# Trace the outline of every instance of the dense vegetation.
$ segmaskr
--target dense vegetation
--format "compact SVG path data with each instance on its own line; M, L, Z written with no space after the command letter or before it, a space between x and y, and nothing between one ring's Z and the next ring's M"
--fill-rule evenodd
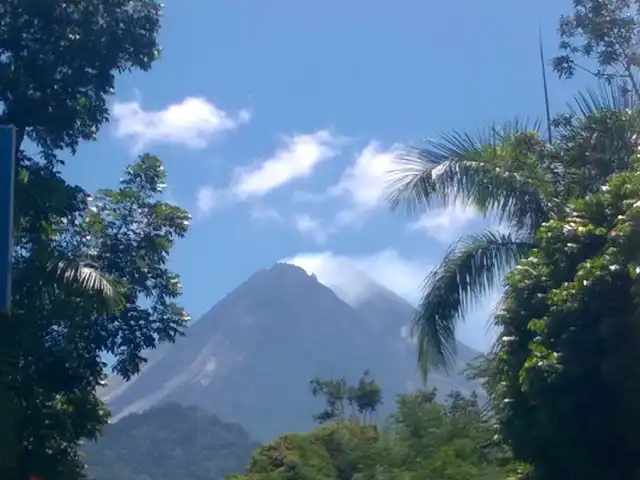
M120 188L101 190L93 199L81 187L69 184L62 175L60 154L64 151L74 153L81 142L94 140L101 126L108 120L107 99L113 94L116 74L133 69L148 70L158 57L159 48L156 39L160 24L161 5L153 0L75 0L49 2L9 0L0 3L0 122L13 125L17 130L13 275L13 307L10 318L0 317L0 478L22 480L34 475L51 480L84 478L84 466L77 450L80 440L95 437L108 419L108 411L94 392L105 376L104 353L114 357L114 370L127 378L137 373L143 362L142 351L179 335L188 317L175 301L180 294L178 277L167 268L168 255L175 241L186 233L189 215L184 210L162 201L165 176L160 159L145 154L125 172Z
M357 385L350 386L343 380L316 380L313 385L314 393L322 392L328 407L315 418L324 423L312 432L285 436L259 449L254 454L245 474L241 476L230 476L229 480L317 480L417 479L431 478L457 480L503 479L509 474L517 472L517 468L511 460L507 450L495 437L495 424L480 406L475 396L466 398L458 393L451 393L445 406L435 403L435 391L418 391L398 397L395 411L386 422L376 423L372 421L377 407L383 399L374 381L366 377Z
M407 168L397 180L392 205L429 208L442 202L461 202L503 222L504 229L466 237L453 244L441 265L430 274L414 325L422 374L435 364L447 367L455 352L455 327L472 305L494 288L506 289L495 323L500 332L494 353L479 368L496 412L491 416L472 400L454 396L447 406L434 405L431 392L418 392L401 398L387 429L371 422L381 396L369 378L353 388L340 381L317 381L314 392L327 398L327 409L317 418L325 423L312 433L287 436L255 452L245 479L310 478L407 478L490 479L515 474L509 455L531 467L520 474L541 480L598 478L621 480L640 477L636 434L640 430L637 309L640 262L640 159L640 90L636 79L640 58L639 0L574 0L571 14L559 19L560 53L553 62L555 72L566 79L580 70L591 73L603 88L579 96L575 108L547 120L545 130L515 122L478 137L457 133L406 152ZM161 5L153 0L88 0L44 1L4 0L0 6L0 122L14 125L18 133L14 243L13 311L0 319L0 478L23 480L35 475L46 480L73 480L87 477L79 451L81 440L95 438L108 420L108 413L94 392L105 376L104 353L114 357L114 371L128 379L144 364L143 352L181 334L188 317L176 302L180 294L178 276L166 267L173 243L187 233L188 213L161 200L165 177L160 158L145 153L128 169L119 188L99 191L94 198L62 177L60 155L92 140L108 118L107 98L113 93L116 74L133 69L148 70L158 57Z
M515 122L477 137L457 133L406 152L406 167L396 180L393 206L431 207L435 201L460 202L502 222L503 229L464 237L453 244L442 262L429 276L414 327L419 349L419 366L425 375L430 365L448 366L455 353L455 327L471 306L494 288L507 288L493 321L499 332L494 351L480 367L504 440L517 459L531 466L530 476L542 480L564 478L640 478L635 433L640 426L638 399L638 284L640 191L638 187L639 166L640 94L636 78L640 60L638 45L640 2L627 0L575 0L572 14L560 19L561 54L552 62L560 77L572 77L578 69L592 73L600 83L599 88L578 96L572 109L549 120L546 132ZM597 64L595 71L578 63Z
M496 319L503 333L499 344L494 381L499 381L492 388L494 401L502 415L504 435L510 440L516 455L531 462L543 478L637 478L639 468L636 460L640 454L636 428L640 423L640 408L637 403L640 393L640 327L637 316L640 293L640 157L637 153L632 157L636 165L632 170L612 177L599 191L569 205L568 218L547 222L538 233L539 244L509 277L503 308ZM608 408L596 415L590 413L601 405L606 395ZM551 439L547 433L551 428L557 431Z
M253 451L259 446L242 427L236 424L224 422L217 417L195 407L185 407L175 404L166 404L139 414L133 414L116 423L107 426L97 443L87 443L85 449L89 473L99 480L173 480L177 479L200 480L217 480L244 469Z
M495 437L495 423L479 404L476 396L467 398L458 393L451 393L445 406L435 403L436 391L418 391L397 398L395 412L387 420L376 416L383 399L381 389L366 373L356 385L349 385L345 379L313 379L310 393L324 399L326 408L313 417L320 425L312 432L287 435L260 448L238 424L226 423L197 408L168 404L129 416L107 427L97 443L88 443L85 447L90 474L99 480L158 480L180 478L192 480L219 480L226 478L237 480L283 479L316 480L385 479L425 479L427 475L454 480L498 480L517 470L506 447ZM245 475L236 475L246 469Z

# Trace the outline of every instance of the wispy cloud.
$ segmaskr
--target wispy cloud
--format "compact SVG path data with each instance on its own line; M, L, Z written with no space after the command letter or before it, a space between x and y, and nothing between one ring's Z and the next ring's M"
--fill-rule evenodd
M252 167L240 170L230 188L238 199L256 198L261 197L278 188L295 180L311 176L318 164L337 155L338 139L325 129L311 134L296 135L285 138L282 146L272 155L263 161Z
M416 220L409 224L409 230L421 232L442 242L450 242L461 236L474 220L480 218L479 212L470 206L467 206L461 203L448 205L432 210L423 214Z
M373 211L386 204L390 174L397 166L398 145L393 145L389 148L383 148L379 143L374 141L367 145L355 155L353 162L342 174L335 184L331 185L323 194L300 192L294 193L294 200L305 203L317 204L332 199L340 201L340 206L329 219L312 218L306 214L301 215L304 220L300 229L300 223L296 224L299 231L316 239L322 239L322 244L330 236L345 228L360 225Z
M138 153L151 144L176 144L192 149L204 149L217 134L235 129L240 125L249 121L251 114L246 110L242 110L236 114L232 115L218 108L212 103L201 97L188 97L177 103L171 104L160 110L145 110L139 101L121 102L116 102L112 105L111 114L114 124L114 135L119 138L131 140L133 152Z
M315 242L320 245L322 245L326 242L328 234L327 230L320 220L307 214L295 215L294 222L295 228L302 234L311 238Z
M334 157L338 154L341 140L326 130L320 130L310 134L301 134L285 137L283 143L273 154L251 166L244 167L237 169L233 178L227 187L218 189L208 186L201 187L196 194L200 215L209 213L213 210L214 202L200 202L201 198L209 199L215 196L217 206L224 204L249 201L255 201L284 186L298 180L310 177L319 164Z
M319 281L336 292L342 299L351 304L357 303L376 294L375 286L368 280L367 276L415 306L420 301L423 281L433 267L430 261L424 258L404 256L394 249L385 249L368 254L345 255L329 251L323 251L311 253L302 253L282 261L299 266L309 273L315 274ZM465 322L458 326L458 338L466 344L481 351L486 351L495 338L495 331L488 329L488 322L502 293L497 290L488 296L465 315Z
M337 183L329 189L329 194L346 198L351 204L353 208L363 211L368 211L377 207L386 201L386 196L388 192L390 174L397 166L398 145L387 149L382 148L378 142L371 142L357 155L352 165L347 168Z
M408 301L415 304L420 299L420 287L431 266L422 259L404 257L394 249L385 249L371 254L351 255L342 255L329 251L310 253L302 253L283 261L299 266L309 273L314 273L321 282L330 288L335 288L355 302L371 293L369 289L371 285L366 282L366 276L359 276L356 272L362 272L377 282Z
M260 205L253 207L250 212L250 218L255 221L275 223L281 223L285 221L284 216L274 208Z
M196 195L196 200L197 212L199 216L208 214L221 204L223 194L211 186L205 186L198 189Z

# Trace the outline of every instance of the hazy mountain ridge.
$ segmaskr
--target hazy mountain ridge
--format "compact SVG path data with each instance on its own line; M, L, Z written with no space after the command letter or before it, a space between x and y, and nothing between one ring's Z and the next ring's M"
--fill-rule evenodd
M243 472L252 454L261 445L252 439L244 428L237 424L223 421L216 416L196 407L186 407L171 403L151 408L142 413L131 415L117 423L107 426L97 442L87 442L84 447L89 472L92 477L101 480L173 480L181 478L192 480L215 480L224 478L229 474Z
M286 432L307 430L312 427L311 416L320 406L309 394L308 383L313 376L344 376L354 380L367 368L383 388L388 405L392 405L394 396L421 385L416 372L414 347L399 333L413 316L413 307L380 285L375 284L376 294L351 306L330 289L298 267L286 264L278 264L269 269L257 272L214 306L189 328L186 337L153 353L149 363L138 377L125 385L120 379L111 379L102 396L108 403L116 420L130 413L142 411L160 403L171 401L186 405L195 405L220 416L223 420L240 422L256 439L267 440ZM453 389L469 392L477 387L460 375L448 376L434 371L429 380L430 386L437 386L443 395ZM460 351L461 368L478 353L461 344Z

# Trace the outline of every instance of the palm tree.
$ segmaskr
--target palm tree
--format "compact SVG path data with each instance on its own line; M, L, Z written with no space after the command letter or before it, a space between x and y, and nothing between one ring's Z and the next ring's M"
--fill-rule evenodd
M102 300L107 312L113 312L122 303L123 299L121 294L118 290L115 280L107 275L96 265L90 262L85 262L81 263L62 260L57 260L49 263L48 270L59 287L69 287L85 295L96 296Z
M564 216L567 202L580 197L602 184L606 177L628 167L635 142L634 133L640 130L640 119L628 97L621 94L620 89L613 85L579 95L573 107L555 123L558 138L552 146L536 124L530 125L517 121L498 127L492 127L476 135L455 132L418 148L407 148L399 158L401 164L391 178L390 204L393 209L405 207L410 215L419 210L457 203L474 208L483 216L493 218L506 228L465 236L451 245L440 265L429 274L424 283L422 299L413 322L413 332L418 348L418 365L424 377L429 366L447 368L452 365L456 351L455 333L457 324L462 321L468 311L491 291L500 287L503 277L536 247L536 232L544 222Z

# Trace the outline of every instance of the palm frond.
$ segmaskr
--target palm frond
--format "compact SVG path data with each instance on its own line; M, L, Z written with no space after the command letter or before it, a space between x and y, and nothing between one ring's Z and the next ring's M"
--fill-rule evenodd
M454 363L456 351L456 328L467 312L483 298L486 294L499 287L504 275L516 265L519 260L528 254L533 246L530 237L488 231L464 237L450 247L441 264L427 277L423 289L423 297L412 326L412 335L416 340L418 348L418 362L421 373L426 379L427 369L432 366L448 369Z
M87 263L74 263L62 260L50 262L49 267L50 271L58 281L75 288L79 288L83 292L90 295L99 295L110 307L114 307L120 303L122 299L112 279L95 266Z
M533 129L526 123L516 121L499 128L494 127L475 136L457 132L443 136L441 140L430 141L422 148L406 148L398 158L399 167L391 173L389 203L394 210L404 206L410 215L422 208L433 208L439 201L446 204L459 203L477 208L482 214L495 213L499 220L518 230L535 230L547 217L549 208L543 194L544 175L538 171L538 163L531 163L524 167L517 159L528 154L525 150L532 147L524 139L540 126L534 123Z
M569 113L581 118L591 116L602 110L616 111L637 110L639 106L635 95L631 94L625 86L619 82L613 81L611 82L599 82L597 88L590 88L580 92L574 97L573 102L568 107Z

